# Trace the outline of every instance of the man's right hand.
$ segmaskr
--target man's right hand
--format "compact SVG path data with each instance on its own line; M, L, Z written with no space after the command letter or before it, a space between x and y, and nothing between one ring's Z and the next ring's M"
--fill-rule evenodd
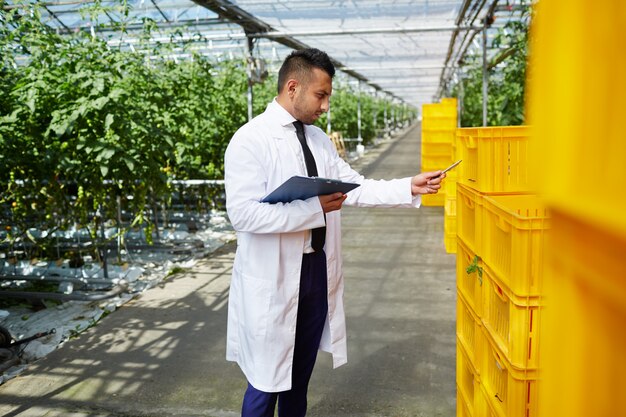
M343 203L347 197L347 195L340 193L333 193L335 194L322 195L318 196L324 213L335 211L341 209Z

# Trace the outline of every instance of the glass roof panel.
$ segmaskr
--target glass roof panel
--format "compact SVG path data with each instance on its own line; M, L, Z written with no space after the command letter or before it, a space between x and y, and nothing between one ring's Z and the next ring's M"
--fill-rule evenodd
M291 33L294 38L306 44L323 50L347 67L356 71L383 89L413 105L432 101L437 91L441 71L462 0L400 0L394 1L360 0L346 1L324 0L320 1L296 0L265 1L261 0L233 0L236 5L269 24L279 32Z
M459 51L475 54L481 53L481 38L475 30L494 1L472 0L204 0L127 0L130 9L126 16L118 0L57 0L35 2L43 7L42 17L48 25L60 31L86 30L108 39L111 44L131 48L136 44L144 19L151 19L159 30L153 31L154 41L169 42L173 30L180 31L179 40L194 40L194 45L173 50L182 57L190 51L217 57L241 56L247 53L246 35L242 27L221 17L209 8L237 7L273 28L274 32L255 40L253 54L266 60L270 71L276 71L282 60L292 50L278 42L277 35L286 36L308 46L322 49L344 66L338 69L357 72L372 84L407 103L416 106L436 100L445 64L450 66L459 60ZM502 12L494 26L501 26L510 18L515 18L515 5L528 1L521 0L495 0ZM112 27L111 22L124 24L127 33L120 39L120 31ZM19 7L20 0L6 0L3 7ZM454 29L460 27L457 37L453 37ZM100 14L89 13L95 9L100 9ZM452 43L452 57L447 56ZM451 74L448 67L444 74Z

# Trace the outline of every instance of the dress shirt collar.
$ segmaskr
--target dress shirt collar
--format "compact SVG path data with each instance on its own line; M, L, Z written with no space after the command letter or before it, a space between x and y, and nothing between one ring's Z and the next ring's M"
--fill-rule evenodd
M294 128L292 124L298 119L293 116L276 101L276 97L272 102L268 104L267 111L269 111L272 116L275 117L278 122L283 126L289 126Z

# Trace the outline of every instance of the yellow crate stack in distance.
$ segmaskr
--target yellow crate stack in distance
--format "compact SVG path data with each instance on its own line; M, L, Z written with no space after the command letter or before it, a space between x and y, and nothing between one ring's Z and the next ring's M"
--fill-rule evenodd
M457 173L449 170L442 186L442 191L444 195L444 246L447 253L451 253L453 254L457 252L456 239L457 241L457 217L456 213L457 209L456 193Z
M544 277L545 310L540 327L542 368L539 407L540 416L626 416L626 403L621 398L626 389L626 279L626 171L623 115L626 110L626 56L623 52L626 48L626 4L618 1L553 0L538 2L531 34L532 50L530 61L532 76L529 80L527 113L533 129L531 160L534 181L552 214L552 228L546 251Z
M443 191L445 195L444 208L444 240L445 248L447 253L457 253L457 229L458 225L457 218L457 184L459 176L459 165L452 170L449 171L443 185ZM461 160L461 149L458 145L457 133L460 129L456 129L452 145L452 160L455 162ZM454 104L456 105L456 99Z
M421 171L434 171L446 168L453 162L453 144L455 137L455 130L457 126L457 110L456 99L452 98L447 98L438 103L423 104L422 109L421 140ZM442 189L437 195L422 196L422 204L425 206L445 206L445 190Z

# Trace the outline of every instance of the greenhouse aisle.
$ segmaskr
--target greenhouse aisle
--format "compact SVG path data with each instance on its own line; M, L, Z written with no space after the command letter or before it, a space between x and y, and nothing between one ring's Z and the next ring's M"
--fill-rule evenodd
M374 417L455 416L455 375L456 323L455 256L445 253L443 239L443 207L422 207L418 209L368 209L345 207L342 213L343 247L346 313L348 336L348 364L333 371L329 355L321 355L311 383L311 416L361 416ZM404 177L420 168L420 129L417 125L372 161L358 170L368 178L385 179Z
M333 371L329 355L320 354L309 392L309 416L327 417L420 416L455 416L455 257L445 253L443 243L443 207L424 207L417 209L367 209L343 208L345 296L349 343L349 363ZM188 272L163 283L104 319L96 326L29 368L24 374L0 386L0 416L103 416L198 416L229 417L238 415L245 381L237 366L225 361L225 335L228 288L235 244L229 244ZM397 140L384 144L353 165L371 178L390 178L409 175L419 169L419 125Z

